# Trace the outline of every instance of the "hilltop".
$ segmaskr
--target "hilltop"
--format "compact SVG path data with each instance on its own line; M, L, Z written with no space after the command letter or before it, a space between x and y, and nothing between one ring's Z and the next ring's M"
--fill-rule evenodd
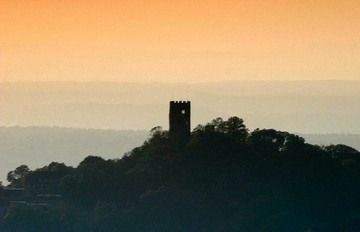
M30 204L10 206L2 219L3 231L207 231L356 231L360 229L358 214L360 209L360 155L358 151L345 145L318 146L307 143L302 137L287 132L270 129L257 129L250 132L241 118L232 117L227 120L218 118L204 125L199 125L192 131L190 139L183 144L172 141L167 132L158 127L151 130L151 137L140 146L127 153L123 158L114 160L93 156L86 157L75 169L60 163L53 163L34 171L22 166L10 174L10 186L36 190L41 193L54 193L63 195L61 201L44 207L34 207Z

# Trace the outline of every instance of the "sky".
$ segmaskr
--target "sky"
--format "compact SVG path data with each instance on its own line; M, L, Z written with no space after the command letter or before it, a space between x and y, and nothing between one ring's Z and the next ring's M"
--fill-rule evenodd
M21 0L0 0L0 81L99 81L144 82L164 81L169 82L199 82L237 80L360 80L360 0L198 0Z

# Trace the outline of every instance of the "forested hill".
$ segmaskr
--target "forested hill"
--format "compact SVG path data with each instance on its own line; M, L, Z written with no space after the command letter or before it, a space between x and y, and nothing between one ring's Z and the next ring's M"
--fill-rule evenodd
M58 162L63 162L67 165L73 166L77 166L85 157L90 155L95 156L99 155L105 159L121 158L123 154L140 145L148 138L149 132L145 130L134 131L132 130L114 130L88 129L72 128L50 127L36 127L0 127L0 181L6 183L6 174L16 167L22 164L26 164L31 168L36 168L41 167L53 161ZM328 145L341 143L355 148L360 150L360 134L298 134L309 142L315 144L321 144Z
M256 130L249 132L240 118L232 117L227 120L217 119L195 128L189 141L173 141L166 132L157 127L151 131L151 137L141 146L134 149L121 159L115 160L106 160L100 157L88 156L75 169L60 163L52 163L40 169L29 171L26 166L21 166L9 174L10 187L23 187L38 193L57 193L62 195L61 201L44 207L35 207L31 204L12 205L7 210L1 223L3 231L252 231L360 231L360 156L359 151L344 145L319 146L306 143L302 137L286 132L270 129Z

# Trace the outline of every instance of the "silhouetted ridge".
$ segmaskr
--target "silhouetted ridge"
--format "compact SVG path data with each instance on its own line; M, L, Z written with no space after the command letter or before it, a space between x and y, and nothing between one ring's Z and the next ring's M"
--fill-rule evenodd
M225 121L219 117L204 125L199 125L192 131L188 141L181 146L175 146L169 133L158 127L152 129L148 140L118 160L106 160L100 157L89 156L75 168L67 167L63 164L53 163L38 170L30 170L25 166L19 167L9 174L10 187L24 190L27 194L24 203L11 203L4 214L1 226L3 231L252 231L359 231L360 189L360 157L358 151L345 145L319 146L309 144L301 137L287 132L270 129L259 129L249 132L241 118L231 117Z

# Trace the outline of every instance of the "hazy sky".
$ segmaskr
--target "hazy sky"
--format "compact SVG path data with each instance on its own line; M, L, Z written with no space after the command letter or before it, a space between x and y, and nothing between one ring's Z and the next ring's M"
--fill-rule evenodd
M360 0L192 0L8 0L0 0L0 81L27 80L61 80L86 81L95 80L118 81L182 81L187 82L254 79L287 79L360 79Z

